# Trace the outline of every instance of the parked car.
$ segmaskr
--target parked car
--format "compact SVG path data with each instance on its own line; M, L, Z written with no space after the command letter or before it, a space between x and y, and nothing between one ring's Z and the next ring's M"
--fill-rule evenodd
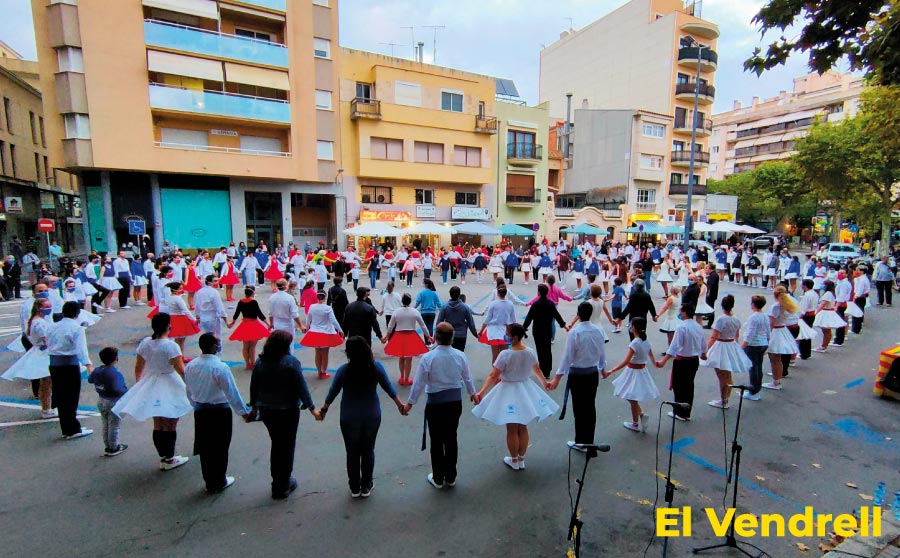
M690 246L695 247L693 248L698 249L701 247L705 247L709 253L715 252L715 247L712 243L702 240L690 239Z
M852 258L855 260L860 258L860 252L858 248L852 244L846 243L829 243L823 247L826 262L830 264L844 264L848 259Z
M785 241L784 236L778 233L768 233L761 235L745 241L745 244L749 243L754 249L763 249L774 245L785 246Z

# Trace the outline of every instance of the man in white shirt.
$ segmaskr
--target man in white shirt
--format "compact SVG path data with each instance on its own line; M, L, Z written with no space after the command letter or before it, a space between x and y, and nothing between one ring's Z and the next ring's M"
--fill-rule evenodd
M52 324L47 334L47 350L50 360L49 370L52 383L53 397L58 412L60 428L64 439L71 440L92 434L92 430L82 428L76 416L81 388L81 365L85 366L89 372L93 369L88 353L84 328L74 320L82 309L76 301L68 301L63 306L62 313L63 317L59 322Z
M871 283L865 271L859 270L854 271L855 278L853 284L854 288L853 290L854 302L864 314L867 301L871 288ZM860 334L864 319L864 315L863 316L851 318L851 331L855 334Z
M707 343L702 327L694 320L695 306L691 304L684 304L681 308L681 320L676 327L673 339L663 357L654 364L659 368L663 368L670 358L674 358L672 373L672 387L675 402L688 405L687 409L675 407L668 415L683 421L690 420L694 397L694 381L699 365L700 358L706 359L706 351Z
M217 337L221 337L221 323L227 324L227 316L223 302L217 289L212 286L216 279L215 275L207 275L204 279L204 287L195 294L194 301L198 326L203 333L212 333Z
M218 253L215 254L212 261L213 268L218 272L223 264L227 261L228 254L227 252L227 248L223 246Z
M812 327L815 319L815 312L819 304L819 296L817 292L814 288L814 281L811 279L803 279L802 284L803 295L800 300L800 318L810 327ZM812 346L812 340L798 340L799 355L802 360L810 359Z
M302 331L306 331L305 330L300 318L300 312L295 299L287 292L287 281L284 279L278 279L276 283L277 292L271 295L269 301L269 316L268 318L270 329L284 331L294 336L295 326Z
M846 321L846 312L847 306L851 299L853 290L853 285L847 277L845 271L838 271L838 280L835 286L835 298L836 304L835 311L841 318ZM835 335L831 345L839 347L843 346L845 339L847 326L835 329Z
M585 452L577 445L586 444L593 444L596 424L596 394L599 383L599 374L606 366L605 347L605 339L601 330L590 322L594 307L588 302L582 302L576 310L580 321L569 332L563 357L555 377L552 381L550 389L555 389L563 376L567 376L563 405L559 419L564 420L568 397L572 398L575 432L574 441L568 441L568 447Z
M118 292L118 300L120 309L129 309L128 300L133 280L129 262L125 257L125 251L119 251L118 256L113 262L113 269L119 282L123 286Z

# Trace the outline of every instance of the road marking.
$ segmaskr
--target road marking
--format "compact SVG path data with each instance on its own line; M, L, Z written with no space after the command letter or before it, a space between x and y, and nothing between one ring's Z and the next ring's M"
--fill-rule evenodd
M31 400L22 399L7 397L0 397L0 406L25 409L40 409L40 404ZM79 412L89 416L99 416L97 407L91 406L79 406L78 409Z
M849 382L843 386L847 389L850 389L856 387L866 382L865 378L859 378L857 379Z
M848 437L857 439L868 444L872 445L895 452L900 452L900 447L897 443L885 439L886 437L884 433L875 431L868 428L854 418L845 418L830 424L817 423L816 428L826 433L833 434L836 430L840 433Z

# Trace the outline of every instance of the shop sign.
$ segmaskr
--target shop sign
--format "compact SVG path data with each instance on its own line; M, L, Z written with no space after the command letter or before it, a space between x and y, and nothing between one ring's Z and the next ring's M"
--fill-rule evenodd
M416 218L436 218L436 206L432 204L420 204L416 206Z
M486 208L467 206L453 206L451 209L451 218L454 219L477 220L490 220L490 212Z
M711 213L707 215L707 216L710 221L735 221L735 214L731 213Z
M661 221L663 217L659 214L646 214L636 213L631 215L631 221Z
M209 131L211 135L224 136L237 137L239 132L231 130L213 129Z
M4 197L4 201L5 211L8 213L23 213L23 208L22 197L14 196L8 196Z
M359 216L359 221L371 221L394 222L404 222L413 220L412 216L409 212L397 211L381 211L361 210Z

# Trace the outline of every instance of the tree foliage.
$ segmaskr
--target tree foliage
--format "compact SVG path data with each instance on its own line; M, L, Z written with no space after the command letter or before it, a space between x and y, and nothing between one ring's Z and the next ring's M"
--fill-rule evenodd
M769 222L782 223L804 217L808 220L814 213L815 200L813 195L804 186L797 169L791 163L775 161L763 164L751 171L732 175L721 181L710 181L708 191L739 196L737 219L754 224Z
M875 83L900 85L900 0L768 0L753 20L763 35L771 31L780 33L779 38L770 43L764 53L758 46L744 64L745 69L759 73L785 63L793 53L808 53L810 69L821 74L834 67L841 59L846 58L854 70L863 70ZM787 38L794 24L803 26L797 38Z

